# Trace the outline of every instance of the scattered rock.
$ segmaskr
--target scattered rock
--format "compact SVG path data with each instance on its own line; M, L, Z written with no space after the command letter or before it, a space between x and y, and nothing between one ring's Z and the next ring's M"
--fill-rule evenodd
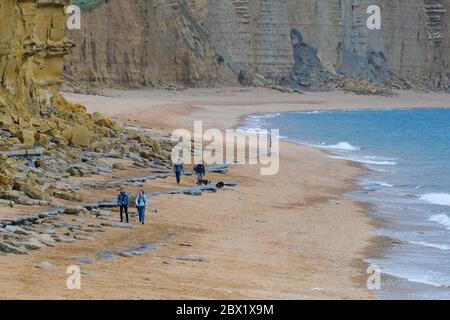
M47 234L39 234L37 235L36 236L37 240L42 243L46 245L47 246L54 247L56 245L56 241L50 236Z
M193 246L189 243L183 242L185 243L180 243L179 246L187 247L191 247Z
M30 239L24 242L22 242L22 245L26 248L24 249L31 250L39 250L43 248L45 246L37 240L33 238Z
M133 253L132 253L128 251L121 251L116 254L122 257L133 257Z
M84 207L80 206L72 205L70 205L65 207L64 213L70 215L76 215L81 214L87 212L87 211Z
M14 207L15 204L14 201L8 200L0 199L0 207L12 207L10 208ZM1 182L0 184L1 186Z
M120 223L118 224L114 224L113 227L120 228L128 229L132 229L134 227L130 224L126 224Z
M160 247L156 245L149 243L145 244L144 243L143 247L145 250L156 251L160 250Z
M187 256L181 256L173 257L177 260L185 261L200 262L205 262L205 260L204 258L200 256L195 256L189 255Z
M58 190L53 192L53 195L58 198L70 201L75 201L80 202L82 201L82 197L76 192L73 190L66 191Z
M80 240L95 241L95 238L93 237L80 234L76 234L74 237L75 239Z
M24 230L24 229L20 227L16 227L16 229L14 233L21 235L30 235L31 233L30 231Z
M69 140L71 145L76 147L80 146L85 147L89 146L89 140L90 142L89 135L89 131L86 125L77 124L71 128L70 136Z
M18 228L17 226L9 225L7 225L4 229L12 233L15 233Z
M27 254L27 252L23 249L17 247L7 243L0 241L0 251L5 253L20 254Z
M106 227L113 227L115 226L111 223L107 222L101 222L100 225Z
M145 254L143 253L145 253L143 249L135 249L137 250L133 250L129 251L134 255L137 256L141 256Z
M95 262L95 260L93 258L89 257L79 257L81 258L76 258L76 261L83 264L94 264Z
M97 253L97 258L101 260L109 260L113 259L116 252L111 250L105 250Z
M125 169L125 166L121 163L114 163L112 166L113 169L116 170L121 170Z
M50 263L46 261L44 261L40 262L40 263L36 265L36 269L37 268L50 271L51 270L53 269L53 265Z
M25 145L29 146L33 146L35 142L34 133L32 130L24 129L25 130L21 130L18 135L21 142Z
M62 235L64 236L58 236L53 239L57 242L68 243L72 243L74 240L74 238L70 236L66 236Z

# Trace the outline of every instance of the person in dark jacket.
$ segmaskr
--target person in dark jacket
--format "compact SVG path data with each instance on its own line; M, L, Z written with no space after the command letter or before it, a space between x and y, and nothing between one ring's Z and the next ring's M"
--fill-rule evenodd
M199 164L194 168L194 172L196 173L198 181L199 186L200 185L206 175L206 170L204 165L203 164Z
M180 184L181 181L181 177L184 173L184 167L183 163L179 162L179 163L174 164L173 170L175 174L176 178L177 184Z
M119 195L118 193L117 203L120 209L120 219L122 223L123 221L123 212L125 212L126 218L126 222L129 223L128 211L129 201L129 197L127 193L125 192L124 188L121 188Z

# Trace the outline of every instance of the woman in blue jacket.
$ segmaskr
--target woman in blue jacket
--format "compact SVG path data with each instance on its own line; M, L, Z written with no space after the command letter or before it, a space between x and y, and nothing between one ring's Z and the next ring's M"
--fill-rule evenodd
M140 190L137 195L135 203L138 211L139 217L139 222L142 224L146 223L145 222L145 211L147 204L147 200L146 198L143 190Z

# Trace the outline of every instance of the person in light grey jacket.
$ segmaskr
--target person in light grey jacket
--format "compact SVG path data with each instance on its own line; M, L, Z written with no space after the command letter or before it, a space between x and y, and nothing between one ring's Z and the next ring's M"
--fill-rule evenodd
M135 203L138 211L139 217L139 222L143 225L145 222L145 213L146 207L148 202L145 196L145 194L143 190L140 190L137 195L136 198Z

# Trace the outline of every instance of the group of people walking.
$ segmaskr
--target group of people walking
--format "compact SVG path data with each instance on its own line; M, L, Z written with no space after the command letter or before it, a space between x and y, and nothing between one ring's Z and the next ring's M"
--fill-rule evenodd
M129 195L122 186L118 195L117 200L117 204L120 210L120 221L124 223L124 215L125 213L126 222L129 223L129 219L128 210L130 203ZM139 218L139 224L145 224L145 213L148 202L147 198L145 194L144 190L140 190L136 195L135 201L135 205L137 209ZM184 167L183 163L175 163L173 169L173 171L175 174L177 184L181 184L181 178L184 173ZM200 164L194 167L194 172L196 173L199 185L202 182L206 174L206 170L204 164Z

